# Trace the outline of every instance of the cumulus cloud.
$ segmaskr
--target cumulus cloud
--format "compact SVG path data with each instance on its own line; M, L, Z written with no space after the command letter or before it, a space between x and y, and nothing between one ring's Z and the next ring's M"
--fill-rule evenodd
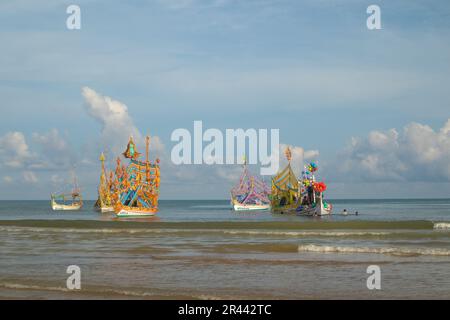
M4 176L3 178L3 182L7 184L9 184L13 182L13 178L9 176Z
M316 161L319 156L319 150L306 150L300 146L296 146L284 144L280 144L280 169L287 165L287 160L285 156L285 151L288 146L292 152L291 166L293 170L296 175L300 175L301 171L303 170L303 166L305 165L307 161Z
M407 125L401 130L393 129L382 131L375 130L370 132L366 138L352 138L349 145L341 155L337 171L349 177L362 180L393 181L450 181L450 118L440 130L435 131L430 126L414 122Z
M26 182L30 184L34 184L38 182L38 179L35 173L31 171L24 171L22 174L25 181Z
M45 168L47 169L52 168L65 169L73 165L76 161L75 152L70 147L66 139L62 137L57 129L53 128L46 133L32 133L32 141L41 148L41 153L40 155L41 161L32 165L30 168L38 169Z
M0 158L1 164L7 167L14 168L20 168L26 165L26 163L34 157L30 150L25 138L24 133L15 131L17 132L9 132L4 135L0 137Z
M133 136L136 144L141 150L145 144L143 136L139 130L135 125L128 111L128 107L123 103L108 96L101 95L94 90L88 87L82 87L82 94L85 100L85 104L88 114L102 125L101 138L104 148L110 149L116 155L123 151L130 136ZM163 151L163 146L158 136L151 137L151 149L155 151Z
M53 151L62 152L67 150L67 142L59 135L59 131L57 129L53 128L48 133L42 134L37 133L33 133L32 137L33 137L34 141L42 145L45 149L45 151Z
M32 133L31 145L28 143L24 133L17 131L13 132L9 132L0 137L0 167L18 170L22 169L33 170L56 170L65 169L75 162L73 153L68 146L67 142L60 136L57 129L53 129L46 133Z

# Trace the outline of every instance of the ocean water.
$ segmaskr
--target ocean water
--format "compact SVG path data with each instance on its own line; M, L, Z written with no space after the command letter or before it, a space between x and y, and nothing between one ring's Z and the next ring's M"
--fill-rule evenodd
M0 201L0 298L39 299L313 299L321 298L328 299L450 299L450 199L434 200L332 200L335 214L327 217L307 217L266 212L235 212L230 210L228 201L160 201L160 210L156 217L135 219L118 219L110 214L101 214L93 210L94 201L86 201L82 210L75 212L51 211L49 201ZM69 290L66 286L68 265L78 265L81 270L81 290ZM381 271L381 290L369 290L366 285L369 265L378 265ZM351 215L346 216L338 215L345 207Z

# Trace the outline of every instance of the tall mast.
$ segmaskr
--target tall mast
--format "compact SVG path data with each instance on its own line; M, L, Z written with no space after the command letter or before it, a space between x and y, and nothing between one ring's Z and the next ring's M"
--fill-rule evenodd
M150 138L148 135L146 138L146 160L147 164L149 160L149 150Z
M285 155L289 163L289 165L292 157L292 155L290 147L287 147L285 150Z
M149 159L149 151L150 137L148 136L146 136L146 179L148 183L150 180L150 176Z
M74 169L72 172L73 178L74 187L73 185L73 192L71 193L77 193L79 192L79 188L77 183L77 179Z
M103 152L102 152L99 159L101 162L102 173L101 174L101 183L103 183L107 184L108 182L108 178L105 167L105 157Z

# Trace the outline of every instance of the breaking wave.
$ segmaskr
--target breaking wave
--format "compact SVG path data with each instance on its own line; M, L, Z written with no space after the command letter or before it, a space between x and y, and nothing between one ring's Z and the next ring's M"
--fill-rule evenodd
M128 234L132 235L147 234L203 234L219 234L241 236L271 236L294 237L376 237L387 236L393 233L389 232L377 231L282 231L260 230L231 230L209 229L124 229L112 229L108 228L100 229L57 228L22 227L4 227L0 226L0 232L16 232L20 233L24 232L42 234L42 235L50 233L63 234L109 234L113 235Z
M446 222L436 222L438 223L434 223L434 229L443 230L445 230L450 229L450 223Z
M0 283L0 288L16 290L33 291L63 292L70 294L87 294L104 296L105 295L110 295L114 297L147 298L159 299L164 298L188 299L209 300L219 300L223 299L222 297L200 294L199 295L193 294L187 294L185 295L177 293L156 293L145 291L122 290L105 288L82 288L82 290L72 290L62 287L49 286L33 285L29 284L29 285L14 283Z
M307 245L298 245L298 252L305 252L328 253L356 253L379 254L386 254L404 256L416 256L420 255L441 256L450 256L450 250L441 248L410 248L388 247L363 247L341 246L334 246L318 245L311 244Z
M329 231L316 231L318 232L312 231L311 232L305 231L269 231L237 230L226 230L222 232L226 234L241 235L264 235L287 236L299 237L304 236L314 236L337 237L364 236L381 236L391 234L388 232L369 232L371 231L366 232L364 231L360 232L354 231L356 232L343 232L335 231L337 232Z
M332 231L339 230L345 231L352 230L409 230L432 230L437 226L441 227L450 225L450 223L445 222L435 223L431 221L422 220L402 221L368 221L362 220L340 221L248 221L204 221L164 222L160 221L156 222L114 221L82 220L0 220L0 227L14 227L47 228L79 230L88 230L85 232L122 232L117 230L132 230L129 232L138 232L138 230L160 230L164 229L193 230L253 230L260 231L264 230L275 231L292 231L315 230L319 231L332 230Z

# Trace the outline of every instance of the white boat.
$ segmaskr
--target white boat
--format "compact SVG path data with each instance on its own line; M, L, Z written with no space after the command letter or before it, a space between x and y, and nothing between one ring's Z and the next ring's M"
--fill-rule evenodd
M74 176L73 187L71 193L66 194L64 193L55 193L51 194L51 206L52 210L57 211L61 210L62 211L70 211L79 210L83 207L83 202L79 187L78 187L75 175ZM66 202L67 199L71 199L67 203ZM59 203L56 201L60 201Z
M52 194L51 203L52 210L58 211L60 210L62 211L79 210L81 209L83 204L81 199L80 199L69 204L65 204L57 203L56 201L56 197L53 195Z
M237 185L231 189L231 206L233 210L238 211L270 210L271 206L269 198L271 190L264 182L256 177L251 175L247 168L246 160L244 157L243 166L243 172Z
M330 204L324 205L321 194L320 192L320 196L317 197L316 200L315 206L301 206L297 208L297 212L302 215L313 216L319 216L330 215L332 211L332 205Z
M263 210L269 210L271 209L271 205L269 204L242 204L237 201L238 200L233 200L231 204L232 204L232 208L236 211L244 211Z

